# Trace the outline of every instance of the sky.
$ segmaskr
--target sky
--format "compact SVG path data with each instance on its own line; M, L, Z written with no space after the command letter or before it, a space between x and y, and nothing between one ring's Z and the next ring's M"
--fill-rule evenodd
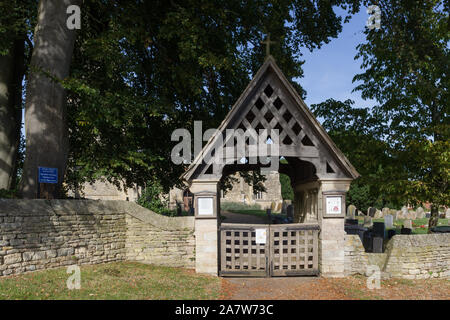
M362 7L360 12L353 16L349 22L343 25L343 29L337 38L331 40L330 43L324 45L319 49L312 52L306 49L302 51L305 62L303 66L304 73L304 77L295 79L307 92L305 101L308 106L322 102L330 98L343 101L347 99L351 99L355 101L355 107L371 107L375 105L375 101L363 100L359 92L351 92L357 84L352 82L353 77L357 74L363 72L360 68L362 60L354 60L356 53L356 46L360 43L365 42L365 36L363 33L368 17L365 7ZM340 9L335 12L343 12Z

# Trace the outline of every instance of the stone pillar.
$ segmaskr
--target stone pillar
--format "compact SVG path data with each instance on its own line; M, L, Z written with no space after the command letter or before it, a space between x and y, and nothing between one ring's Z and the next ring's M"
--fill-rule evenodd
M218 180L193 180L190 190L194 195L194 206L196 211L195 230L195 236L196 248L195 246L196 257L195 268L197 273L202 273L214 275L218 275L218 263L219 259L218 252L218 219L220 211L220 197L218 187ZM203 194L206 193L215 193L216 196L215 213L211 218L207 217L201 217L197 216L197 206L196 195Z
M344 262L344 257L345 237L344 224L346 208L345 207L345 195L350 186L351 180L343 179L339 180L322 180L319 195L319 223L321 227L319 242L319 268L322 276L327 277L344 277L345 273ZM341 214L327 214L326 207L326 197L338 197L342 197Z

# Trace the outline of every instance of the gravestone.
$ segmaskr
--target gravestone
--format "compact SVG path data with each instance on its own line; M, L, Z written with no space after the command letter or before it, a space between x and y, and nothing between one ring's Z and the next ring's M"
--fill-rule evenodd
M422 207L418 207L416 211L416 218L419 219L423 219L425 216L425 212L423 208Z
M350 225L358 225L358 219L345 219L345 224Z
M288 214L287 213L287 208L288 204L284 201L283 200L282 205L281 214L284 215Z
M375 219L381 219L383 216L382 211L381 211L377 209L374 216Z
M368 214L367 215L373 218L374 217L376 212L376 208L370 207L369 207L367 211Z
M395 229L392 229L388 230L388 239L392 239L391 238L396 235L396 231Z
M385 223L385 227L388 229L389 229L393 228L394 224L394 220L392 215L386 215L384 218Z
M397 210L399 211L396 211L396 218L399 219L404 219L403 215L401 210Z
M385 207L383 208L382 209L382 213L383 217L384 217L389 214L390 210L389 208Z
M288 205L287 210L287 216L288 220L289 220L293 221L294 215L294 206L292 205Z
M402 215L403 219L409 219L408 215L409 213L408 208L405 206L403 206L401 210Z
M373 240L373 236L372 232L368 230L363 233L363 245L365 249L366 252L372 252Z
M367 228L371 228L373 226L372 217L368 216L364 216L364 221L363 226Z
M416 211L409 211L409 214L408 215L409 219L414 220L417 218L417 215Z
M402 227L404 228L401 228L401 234L404 235L410 235L412 233L412 229L406 228Z
M450 209L449 207L446 211L445 216L447 219L450 219Z
M362 211L358 210L357 211L357 216L363 216L364 215Z
M282 203L278 203L276 211L279 212L281 212L282 207Z
M354 219L356 212L356 207L352 204L347 207L347 217L352 218L350 219Z
M354 235L358 235L361 241L363 241L364 231L365 233L368 229L362 226L358 225L345 225L345 232L348 234Z
M412 220L408 219L406 219L405 221L404 219L403 226L405 228L407 228L412 230Z
M383 240L384 238L379 236L375 236L373 237L372 246L372 252L375 253L383 253Z
M385 234L385 226L384 222L373 222L373 227L372 231L376 236L384 238Z

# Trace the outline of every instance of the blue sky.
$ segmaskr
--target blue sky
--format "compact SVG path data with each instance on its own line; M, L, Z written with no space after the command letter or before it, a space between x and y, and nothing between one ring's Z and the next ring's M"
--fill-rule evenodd
M295 79L307 92L307 96L305 101L308 106L325 101L326 99L331 98L342 101L347 99L351 99L355 101L355 107L370 107L375 105L375 101L363 100L359 92L351 93L356 84L352 82L353 77L362 71L360 68L361 60L354 60L356 53L356 46L360 43L365 42L365 36L363 33L368 17L365 7L362 7L360 12L353 16L349 23L344 24L343 29L336 39L332 39L328 44L324 45L321 49L311 52L305 49L302 53L305 64L303 65L304 77ZM343 10L337 9L336 12L340 13Z

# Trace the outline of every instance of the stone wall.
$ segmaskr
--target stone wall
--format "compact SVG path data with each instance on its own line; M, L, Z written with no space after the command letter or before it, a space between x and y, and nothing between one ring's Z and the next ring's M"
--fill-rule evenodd
M137 205L134 205L131 211L134 215L126 215L127 232L126 233L126 260L176 267L195 268L195 262L194 217L183 217L171 218L158 215L155 217L148 214L148 210ZM155 222L155 218L159 218L158 222ZM160 226L156 228L155 224Z
M168 218L154 213L131 202L122 201L44 200L12 200L0 199L0 276L76 264L92 264L126 260L134 260L157 264L192 267L194 262L193 244L194 240L193 231L194 221L193 217Z
M450 278L450 234L425 234L421 235L396 235L388 242L385 252L381 254L365 252L359 236L355 235L345 235L345 275L360 274L365 274L368 265L378 265L382 272L390 276L409 279L444 278Z

